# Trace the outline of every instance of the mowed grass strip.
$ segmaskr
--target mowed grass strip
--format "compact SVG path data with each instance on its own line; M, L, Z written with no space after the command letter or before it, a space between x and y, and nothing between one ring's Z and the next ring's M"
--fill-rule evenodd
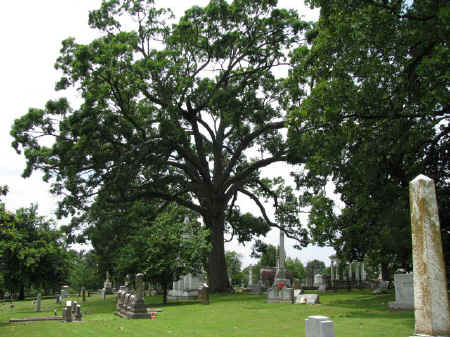
M387 302L395 299L393 293L373 295L367 290L352 290L320 295L321 305L265 304L265 295L229 294L210 295L210 305L203 305L196 301L172 302L165 306L161 304L162 300L161 296L145 297L146 304L153 308L162 308L163 312L157 314L157 318L153 320L128 320L115 316L115 295L109 295L105 302L100 295L89 297L85 303L81 302L81 298L72 298L80 303L84 314L82 322L67 323L54 321L18 323L8 323L9 318L20 318L40 316L52 316L56 308L58 315L62 315L62 305L57 305L54 300L43 300L41 306L42 312L38 313L34 312L35 306L31 301L15 302L12 309L8 303L0 304L0 337L114 337L119 336L154 337L158 336L187 337L305 337L304 320L311 315L327 315L334 323L336 337L392 337L413 335L414 326L414 312L392 311L388 309Z

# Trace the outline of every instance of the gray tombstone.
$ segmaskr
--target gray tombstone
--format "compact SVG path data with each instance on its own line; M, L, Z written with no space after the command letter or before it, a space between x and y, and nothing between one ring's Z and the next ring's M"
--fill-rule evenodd
M324 316L309 316L305 321L305 337L334 337L334 330L333 323L328 317Z
M104 292L106 294L111 294L113 293L112 288L112 284L110 280L110 275L108 271L106 273L106 279L104 283L103 293Z
M321 292L325 292L327 289L326 280L325 280L323 275L321 274L316 274L314 277L314 286L318 287L318 291Z
M446 274L446 269L444 261L436 195L434 181L423 175L418 175L409 185L409 189L411 216L414 283L415 333L436 336L450 335L450 318Z
M389 308L396 310L414 310L414 295L413 274L394 274L395 296L395 302L389 302Z
M295 304L320 304L319 297L319 295L317 294L301 294L300 296L299 294L296 298Z
M36 301L36 307L35 312L41 312L41 293L38 293Z
M81 307L78 303L75 308L74 316L75 320L80 321L82 320L82 316Z
M203 284L201 288L199 290L199 299L202 304L209 304L209 297L208 286L207 284Z
M81 287L82 297L82 302L85 302L86 300L86 289L83 285L83 287Z
M125 296L126 301L123 307L127 311L123 312L123 316L127 317L129 319L146 319L152 317L147 311L144 301L144 291L145 287L144 280L144 274L140 273L136 275L136 295L129 295L129 294Z
M60 304L62 300L61 295L60 293L57 293L55 294L56 298L56 304Z
M72 301L66 301L66 305L64 309L63 310L64 321L67 322L72 322Z

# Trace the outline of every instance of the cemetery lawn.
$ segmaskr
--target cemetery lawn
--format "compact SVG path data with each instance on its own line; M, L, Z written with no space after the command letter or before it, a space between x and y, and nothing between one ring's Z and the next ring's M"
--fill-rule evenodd
M397 337L414 335L414 312L390 311L386 302L395 300L393 292L387 294L373 295L367 290L352 290L320 295L321 305L265 304L266 295L230 294L210 295L210 305L203 305L196 301L186 302L176 302L163 306L161 296L144 298L146 303L153 308L160 308L164 311L157 314L157 318L152 320L127 320L114 315L115 307L115 295L110 295L105 302L99 295L87 298L86 302L81 304L84 315L82 322L65 323L58 321L52 321L17 323L8 323L9 318L21 318L39 316L53 316L55 308L61 316L62 306L56 304L54 299L43 300L40 313L34 313L35 305L30 301L16 302L13 309L8 302L0 304L0 337L115 337L119 336L136 337L214 337L301 337L305 336L304 320L311 315L327 315L334 323L335 337ZM72 298L80 302L82 298Z

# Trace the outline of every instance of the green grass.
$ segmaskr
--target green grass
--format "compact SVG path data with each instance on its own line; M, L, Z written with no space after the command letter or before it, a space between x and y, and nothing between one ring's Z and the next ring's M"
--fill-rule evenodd
M114 316L115 296L111 295L104 302L100 296L89 297L82 307L82 311L88 313L83 316L83 322L65 323L57 321L19 323L8 323L8 318L18 318L52 315L55 308L61 316L62 306L56 304L54 300L44 300L41 307L42 312L34 313L35 306L29 301L17 302L12 310L8 304L0 304L0 337L84 337L122 336L139 337L163 336L178 337L232 337L305 337L304 320L311 315L324 315L334 320L335 337L399 337L412 335L414 327L414 312L388 311L387 302L393 300L393 294L373 295L368 291L353 290L320 295L321 305L266 304L264 295L235 294L231 295L210 295L210 305L203 305L195 301L179 303L171 303L165 306L161 305L161 297L146 297L146 305L164 309L154 320L128 320Z

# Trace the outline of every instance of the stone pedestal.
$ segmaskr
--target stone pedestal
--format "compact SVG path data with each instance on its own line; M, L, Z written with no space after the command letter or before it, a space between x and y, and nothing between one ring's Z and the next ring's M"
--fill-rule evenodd
M435 189L433 180L423 175L419 175L409 184L411 217L413 257L415 308L415 333L433 336L450 336L450 318L447 285L441 238L440 227Z
M285 287L279 289L277 286L273 286L268 292L267 303L281 303L279 302L288 303L294 303L294 289Z
M413 274L394 274L395 296L395 302L389 302L389 308L396 310L414 310L414 295Z

